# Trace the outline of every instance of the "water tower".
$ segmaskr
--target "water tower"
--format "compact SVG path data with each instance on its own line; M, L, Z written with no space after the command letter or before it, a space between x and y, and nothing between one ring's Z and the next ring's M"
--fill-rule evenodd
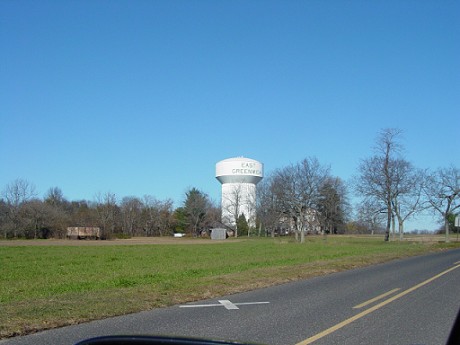
M255 160L242 157L224 159L216 164L216 177L222 185L222 222L227 225L234 227L237 219L241 214L244 214L249 226L255 227L256 203L256 185L263 177L263 164Z

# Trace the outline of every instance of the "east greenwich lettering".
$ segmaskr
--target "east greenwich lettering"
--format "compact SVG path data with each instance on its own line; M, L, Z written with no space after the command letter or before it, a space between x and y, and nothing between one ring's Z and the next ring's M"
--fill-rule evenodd
M261 175L261 171L257 169L256 168L256 163L247 162L243 162L242 164L241 162L241 168L236 168L232 169L232 174L244 174Z

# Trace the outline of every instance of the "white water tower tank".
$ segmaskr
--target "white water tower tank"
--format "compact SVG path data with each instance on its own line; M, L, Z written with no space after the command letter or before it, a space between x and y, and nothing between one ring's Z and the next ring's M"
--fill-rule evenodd
M243 213L250 227L255 227L256 213L256 185L263 177L263 163L252 159L241 157L236 157L223 160L216 164L216 177L222 185L222 222L228 226L235 227L237 218Z

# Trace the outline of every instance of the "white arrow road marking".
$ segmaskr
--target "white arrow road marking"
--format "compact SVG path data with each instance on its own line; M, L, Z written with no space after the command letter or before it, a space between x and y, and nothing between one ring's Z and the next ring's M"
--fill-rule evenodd
M219 304L220 302L227 310L231 310L240 309L237 306L230 301L228 300L219 300Z
M239 309L238 306L245 305L270 304L269 303L271 302L256 302L236 303L232 303L231 301L227 300L218 300L219 304L212 304L192 305L181 305L178 307L182 308L186 308L207 307L224 307L228 310L235 310Z

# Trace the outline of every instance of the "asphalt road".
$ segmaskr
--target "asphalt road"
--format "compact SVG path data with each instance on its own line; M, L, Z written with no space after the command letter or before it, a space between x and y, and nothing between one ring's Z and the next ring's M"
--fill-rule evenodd
M460 307L460 249L401 260L361 269L357 269L255 291L227 296L214 300L207 300L186 305L148 311L39 333L0 341L0 345L74 344L83 339L102 335L127 334L156 334L200 337L265 344L297 344L302 345L312 343L319 345L326 344L381 344L434 345L445 344L456 315Z

